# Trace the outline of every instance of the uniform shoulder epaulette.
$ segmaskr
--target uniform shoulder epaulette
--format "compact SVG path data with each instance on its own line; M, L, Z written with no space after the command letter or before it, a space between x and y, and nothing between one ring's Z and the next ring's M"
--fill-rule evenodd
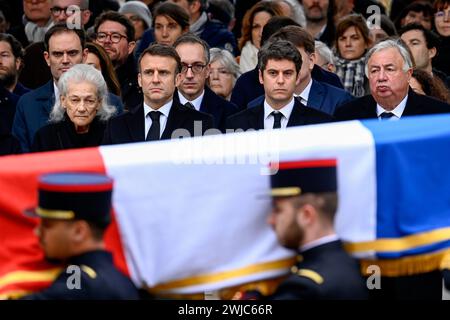
M299 269L298 267L294 266L291 268L291 272L301 277L304 277L309 279L316 283L316 284L321 285L324 281L323 277L318 273L317 272L310 269Z
M95 270L90 267L86 265L81 265L81 270L85 272L90 278L95 279L97 276L97 272L96 274Z

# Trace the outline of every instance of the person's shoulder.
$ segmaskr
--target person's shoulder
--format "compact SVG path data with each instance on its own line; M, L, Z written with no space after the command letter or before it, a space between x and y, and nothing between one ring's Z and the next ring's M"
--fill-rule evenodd
M321 294L322 287L324 280L321 274L314 270L305 268L299 268L295 266L291 270L291 275L284 281L280 285L272 297L269 297L273 300L279 300L316 299L320 298Z
M45 97L51 98L52 94L53 94L51 86L51 82L47 82L47 83L33 90L29 91L21 96L18 101L18 106L21 105L26 108L31 108L35 107L34 105L30 105L30 102L36 100L40 98Z

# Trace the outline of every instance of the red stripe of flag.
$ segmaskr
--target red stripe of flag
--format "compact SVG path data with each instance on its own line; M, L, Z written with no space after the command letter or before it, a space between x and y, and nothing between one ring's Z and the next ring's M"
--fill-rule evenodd
M53 172L84 172L105 173L104 163L98 148L83 149L41 153L4 157L0 158L0 244L0 280L10 273L19 270L39 270L52 269L56 266L49 264L45 261L34 230L38 223L38 219L27 217L22 213L26 209L37 206L37 194L38 178L41 174ZM107 249L113 252L115 263L122 272L128 275L128 272L115 218L106 234L105 239ZM24 283L23 288L28 289L34 285ZM5 292L5 288L0 288L0 294ZM13 289L20 289L19 282ZM49 284L40 284L42 289Z
M283 162L275 163L271 163L270 166L271 168L286 169L300 168L319 167L334 167L338 164L336 159L322 159L321 160L317 160L295 161Z

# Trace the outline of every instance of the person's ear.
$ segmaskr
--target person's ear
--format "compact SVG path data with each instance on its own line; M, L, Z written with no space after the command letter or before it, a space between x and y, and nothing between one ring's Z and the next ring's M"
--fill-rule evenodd
M50 56L48 51L44 51L44 58L48 66L49 68L50 66Z
M435 57L437 52L437 51L436 47L432 47L434 48L428 49L429 57L431 59Z
M263 72L260 70L258 71L259 75L259 80L260 84L264 84L263 76Z
M136 42L134 41L130 41L128 44L128 53L130 56L133 52L135 48L136 44Z
M72 239L77 243L81 243L85 241L89 236L90 230L89 224L86 221L82 220L77 220L79 221L74 221L71 228L72 235Z
M83 48L82 55L82 63L86 63L85 62L88 56L88 52L89 52L87 48L85 48L84 50Z
M67 109L66 106L65 101L66 103L66 96L62 95L60 95L60 103L62 107L62 108Z

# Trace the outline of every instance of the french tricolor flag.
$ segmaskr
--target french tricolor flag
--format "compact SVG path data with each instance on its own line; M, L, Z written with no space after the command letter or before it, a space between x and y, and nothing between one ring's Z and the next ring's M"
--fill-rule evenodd
M141 143L5 157L0 160L0 297L17 297L46 287L63 269L45 262L33 230L39 221L22 215L24 210L37 204L37 178L41 173L68 171L106 173L114 179L113 203L115 220L106 237L107 248L113 251L116 263L121 270L129 275L138 287L144 287L156 294L192 294L285 275L295 254L279 246L274 233L266 223L271 203L268 197L270 185L269 175L276 164L338 161L339 208L336 220L336 229L351 254L362 259L362 272L369 264L379 264L383 275L394 276L420 273L438 269L450 254L450 116L408 117L397 122L355 121L292 128L285 130L252 132L148 143Z

